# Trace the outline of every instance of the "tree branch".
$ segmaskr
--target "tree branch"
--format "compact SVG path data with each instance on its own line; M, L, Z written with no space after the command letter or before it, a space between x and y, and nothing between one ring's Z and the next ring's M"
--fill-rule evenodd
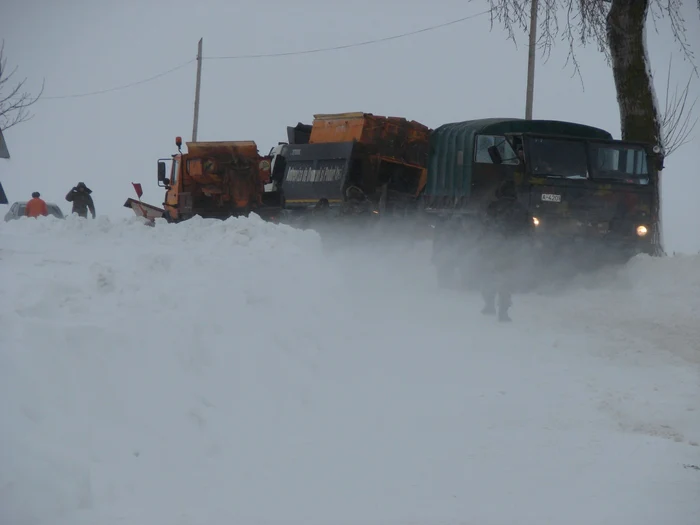
M34 96L24 89L26 78L19 81L15 84L11 85L12 79L17 70L17 66L7 74L7 60L4 55L4 39L0 45L0 131L4 131L20 123L25 122L33 117L29 112L28 108L37 102L43 93L45 84L43 81L39 94Z
M660 120L662 132L662 144L666 157L691 140L690 136L698 122L698 117L692 120L697 98L690 103L688 99L694 71L690 75L682 91L678 93L678 86L675 87L673 95L670 97L670 87L672 63L672 57L669 61L664 108Z
M566 41L569 49L564 67L573 65L573 75L579 76L583 86L583 80L576 54L576 47L594 43L605 56L606 62L610 63L610 53L606 36L606 21L609 10L614 0L540 0L538 22L538 46L549 59L551 49L559 38ZM688 42L685 20L682 15L682 0L652 0L650 7L650 16L654 29L658 33L657 21L668 20L674 38L684 56L693 64L693 70L698 73L692 48ZM531 0L487 0L491 10L491 29L494 21L498 21L506 31L510 40L517 46L515 31L519 29L526 33L529 33L529 13ZM564 21L561 28L558 17L563 14ZM700 0L698 0L698 9L700 12Z

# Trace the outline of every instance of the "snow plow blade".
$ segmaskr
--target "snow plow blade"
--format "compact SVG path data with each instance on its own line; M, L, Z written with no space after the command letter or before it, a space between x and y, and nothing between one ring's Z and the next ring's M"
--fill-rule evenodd
M136 215L153 221L157 218L162 218L164 211L163 209L140 201L132 198L128 198L124 205L124 207L132 209Z

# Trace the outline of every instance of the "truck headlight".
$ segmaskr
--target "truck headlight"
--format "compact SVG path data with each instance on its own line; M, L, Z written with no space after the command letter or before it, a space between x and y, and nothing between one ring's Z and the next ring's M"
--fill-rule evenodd
M648 234L648 229L647 227L643 225L639 225L636 229L636 232L639 237L643 237Z
M540 220L536 217L533 216L532 218L532 222L534 226L539 226L540 222Z

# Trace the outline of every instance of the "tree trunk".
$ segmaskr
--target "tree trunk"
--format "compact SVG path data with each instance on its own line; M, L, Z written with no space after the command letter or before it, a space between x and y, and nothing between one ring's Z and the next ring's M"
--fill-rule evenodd
M650 0L613 0L607 19L607 37L611 55L613 72L620 112L622 139L626 140L647 142L653 144L660 144L660 119L647 57L645 37L645 26Z
M613 73L621 119L621 136L623 140L643 142L662 146L660 116L649 66L645 39L646 35L645 28L650 0L612 0L612 5L607 17L607 36L611 57ZM661 252L660 190L658 171L649 163L651 182L655 189L651 212L654 223L654 233L658 246L658 251Z

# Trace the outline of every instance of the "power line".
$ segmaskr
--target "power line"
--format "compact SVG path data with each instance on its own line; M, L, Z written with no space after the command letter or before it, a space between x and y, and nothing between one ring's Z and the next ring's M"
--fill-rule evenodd
M205 60L224 60L268 58L310 54L340 50L370 45L407 37L453 25L488 14L492 11L488 10L443 23L396 35L343 45L296 51L261 54L201 57ZM38 100L49 100L77 98L104 94L125 89L150 82L179 70L198 60L194 58L177 66L144 79L119 86L90 92L58 96L43 96Z
M142 80L119 86L101 90L78 94L42 97L38 100L47 99L59 99L76 98L102 94L125 89L152 81L174 72L196 61L196 57L173 68Z
M222 56L205 56L204 59L211 60L253 59L300 55L332 51L364 46L402 38L460 23L484 15L489 14L492 10L485 11L440 24L423 28L421 29L396 35L349 44L322 48L317 48L305 50L297 51L261 54Z

